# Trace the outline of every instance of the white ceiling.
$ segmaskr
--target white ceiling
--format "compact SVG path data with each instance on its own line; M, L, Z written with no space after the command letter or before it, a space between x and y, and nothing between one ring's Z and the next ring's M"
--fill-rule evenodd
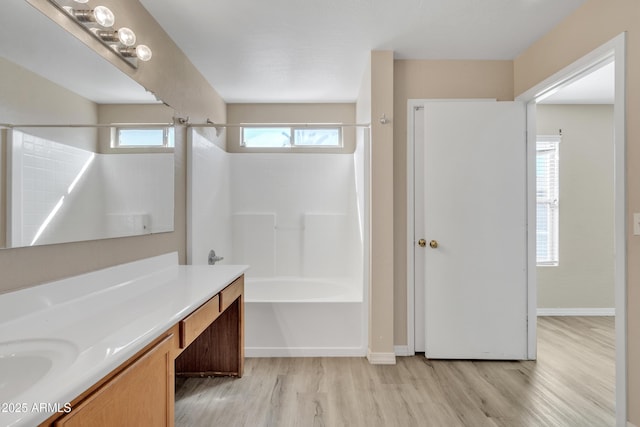
M539 103L544 104L613 104L615 96L615 62L611 62L601 67L552 93Z
M140 0L144 5L227 102L275 102L352 101L356 99L370 51L378 49L394 50L396 59L513 59L586 0L246 0Z
M183 0L141 0L212 85L227 102L352 102L356 99L370 50L391 49L399 59L512 59L586 0L389 0L273 0L269 2L254 0ZM0 55L98 103L133 102L156 102L152 95L24 1L11 1L4 5L0 20ZM547 98L543 103L611 103L613 98L613 65L603 68ZM15 34L21 34L18 44Z

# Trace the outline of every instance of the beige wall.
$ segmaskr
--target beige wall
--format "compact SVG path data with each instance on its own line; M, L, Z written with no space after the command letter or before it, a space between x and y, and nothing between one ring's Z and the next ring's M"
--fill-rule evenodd
M516 94L520 94L621 33L626 32L626 168L627 200L627 347L628 371L627 375L628 397L628 418L634 425L640 425L640 406L635 403L640 401L640 265L637 261L640 257L640 237L632 235L632 212L640 212L640 121L636 118L640 117L640 54L640 3L636 0L588 0L584 5L535 43L514 61L514 85Z
M4 58L0 58L0 117L0 121L7 124L57 124L80 123L97 124L97 104L70 91ZM59 128L22 128L21 130L42 137L48 138L91 151L97 151L97 131L92 128L63 129Z
M395 345L406 345L408 341L407 336L407 249L406 245L407 233L407 105L408 99L496 98L501 101L513 100L513 66L511 61L448 61L426 60L396 60L394 66L394 99L393 162L394 248L394 337Z
M370 268L369 307L370 311L369 330L369 351L372 362L378 354L387 362L387 355L394 357L393 312L394 263L390 254L394 254L393 205L393 136L394 110L393 99L394 94L393 79L394 74L393 51L372 51L371 57L371 149L370 236ZM390 123L382 124L379 119L384 115L389 119Z
M538 308L615 308L614 293L614 244L613 231L614 227L613 136L613 105L537 105L537 135L557 135L562 128L562 140L559 147L560 216L559 221L559 265L551 267L537 267Z
M186 243L186 130L180 127L176 133L175 167L175 232L162 234L27 248L0 250L0 292L33 285L114 265L173 251L179 252L181 262L185 261ZM133 28L142 43L148 44L154 51L153 59L134 70L84 32L70 25L66 16L62 16L47 0L28 0L35 6L55 17L78 34L86 43L102 53L121 69L173 107L183 117L190 116L193 122L203 121L207 118L219 122L226 122L225 103L155 21L137 1L125 0L106 0L102 2L116 13L119 24Z
M247 123L355 123L355 103L326 103L322 104L312 103L290 103L278 104L261 103L257 104L227 104L227 119L231 124ZM343 141L344 147L340 149L324 148L319 149L307 147L292 150L300 152L318 152L327 153L331 152L348 153L353 153L355 148L355 127L344 127L343 132ZM240 128L236 127L227 128L227 152L274 152L274 149L247 149L240 146ZM278 151L291 152L291 149L278 149Z

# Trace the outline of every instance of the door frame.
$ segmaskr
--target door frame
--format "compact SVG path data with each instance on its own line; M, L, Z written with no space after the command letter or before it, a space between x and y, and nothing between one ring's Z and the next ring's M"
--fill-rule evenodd
M616 255L614 261L615 322L616 382L615 386L616 426L627 426L627 336L626 289L627 249L626 245L627 235L626 206L626 114L625 110L626 76L625 46L626 42L626 33L622 33L536 85L515 99L527 103L528 143L528 166L533 169L535 158L535 133L535 106L537 101L580 78L605 62L613 59L615 63L614 139L614 251ZM531 293L537 291L537 284L534 280L529 287ZM533 216L529 218L535 225L535 210ZM530 312L534 309L530 306Z
M527 199L528 241L528 358L535 359L537 351L536 323L537 319L537 285L535 251L535 227L536 223L535 202L535 108L536 100L570 83L589 71L598 64L612 57L616 64L615 70L614 137L614 174L615 188L614 215L615 227L614 232L615 264L615 319L616 383L615 388L616 422L617 426L625 426L627 422L627 371L626 278L627 258L626 241L627 237L626 210L626 185L625 162L626 144L625 81L626 73L625 50L626 33L623 33L549 77L517 97L516 100L524 102L527 107L527 177L528 195ZM407 243L407 348L398 347L397 355L415 355L415 350L415 273L415 255L416 245L415 239L414 148L414 109L437 99L409 99L407 103Z

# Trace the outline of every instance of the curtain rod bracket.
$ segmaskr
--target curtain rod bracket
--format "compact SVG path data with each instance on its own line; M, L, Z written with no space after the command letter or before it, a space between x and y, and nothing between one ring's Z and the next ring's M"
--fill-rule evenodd
M207 117L206 124L211 125L215 128L216 133L216 137L219 137L222 132L222 127L217 125L211 120L208 118Z

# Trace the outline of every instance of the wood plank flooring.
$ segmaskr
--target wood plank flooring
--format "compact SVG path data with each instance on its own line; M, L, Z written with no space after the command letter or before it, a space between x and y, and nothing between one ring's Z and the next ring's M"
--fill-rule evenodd
M615 425L614 389L615 377L614 322L613 317L543 317L538 320L538 360L534 362L443 361L427 360L423 356L399 357L395 366L370 365L365 358L274 358L246 359L244 378L193 378L176 380L176 427L222 426L226 427L335 426L426 426L441 427L470 426L474 427L493 426L518 427L561 426L578 427Z

